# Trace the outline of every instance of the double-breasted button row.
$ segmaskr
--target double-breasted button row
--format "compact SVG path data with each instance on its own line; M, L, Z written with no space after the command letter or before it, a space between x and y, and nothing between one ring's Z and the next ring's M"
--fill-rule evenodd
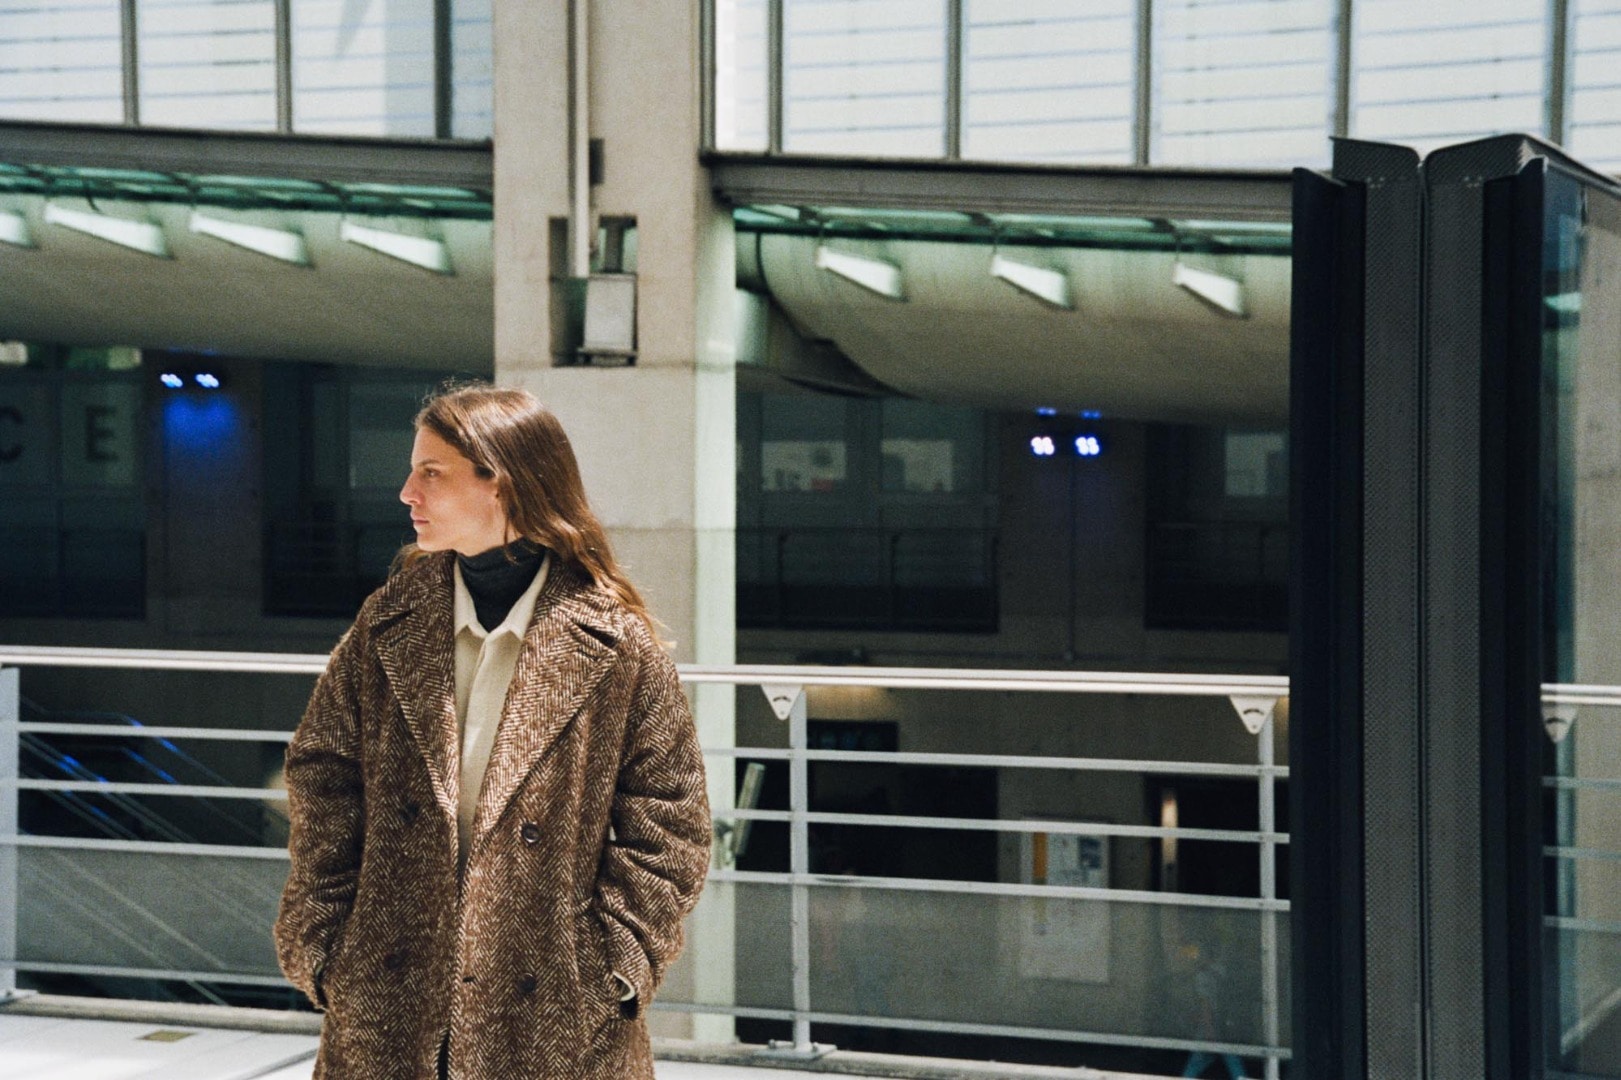
M536 823L530 822L525 822L520 829L520 836L525 843L534 844L540 841L542 833L540 828Z

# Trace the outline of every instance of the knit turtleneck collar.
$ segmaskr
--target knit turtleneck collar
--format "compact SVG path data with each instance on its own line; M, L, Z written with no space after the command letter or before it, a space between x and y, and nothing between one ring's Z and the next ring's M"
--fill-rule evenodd
M543 547L521 539L471 556L458 554L457 559L463 582L472 600L479 623L486 631L499 626L534 580L546 553Z

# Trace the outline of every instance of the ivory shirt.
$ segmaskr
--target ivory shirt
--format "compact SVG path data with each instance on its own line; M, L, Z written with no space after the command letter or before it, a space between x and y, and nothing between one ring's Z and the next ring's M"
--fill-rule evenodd
M499 626L487 631L480 623L458 564L454 569L455 693L461 740L458 822L461 866L465 867L480 791L504 705L523 641L551 563L548 551L528 588L521 594Z

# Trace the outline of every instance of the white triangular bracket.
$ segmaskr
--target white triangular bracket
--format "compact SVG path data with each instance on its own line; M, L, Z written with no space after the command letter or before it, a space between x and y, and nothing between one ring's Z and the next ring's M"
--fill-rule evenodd
M1542 709L1544 727L1551 741L1556 744L1561 743L1578 717L1576 706L1567 705L1543 704Z
M1259 735L1264 726L1273 717L1278 697L1262 697L1235 695L1230 695L1229 700L1249 733L1253 735Z
M769 684L762 684L761 688L778 718L786 721L803 692L803 687L798 684Z

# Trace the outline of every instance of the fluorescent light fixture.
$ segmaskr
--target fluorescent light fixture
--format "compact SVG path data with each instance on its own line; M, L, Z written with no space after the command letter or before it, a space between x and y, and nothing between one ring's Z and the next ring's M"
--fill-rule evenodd
M44 212L44 219L47 223L59 225L148 255L165 258L170 257L165 235L157 224L66 208L47 202Z
M19 341L5 341L0 343L0 366L25 366L28 362L28 349L26 343Z
M367 248L433 272L448 275L453 273L447 246L440 240L401 234L344 221L339 229L341 239Z
M184 380L182 376L176 373L170 372L165 372L160 375L160 381L165 388L174 389L181 389L184 385Z
M1228 314L1238 317L1245 317L1247 313L1243 283L1230 277L1199 269L1178 262L1173 265L1173 283Z
M14 246L29 248L34 246L26 218L23 214L12 211L0 211L0 241Z
M225 220L193 211L190 220L190 231L214 237L235 246L298 266L310 266L307 246L303 236L295 232L274 228Z
M892 263L836 251L823 247L817 248L814 265L844 278L863 288L887 298L899 300L904 299L901 269Z
M991 274L1043 302L1058 308L1073 309L1068 277L1062 272L1017 262L998 254L993 256L991 264Z
M200 372L194 375L194 380L199 387L206 389L218 389L221 385L220 380L217 376L211 373L204 372Z

